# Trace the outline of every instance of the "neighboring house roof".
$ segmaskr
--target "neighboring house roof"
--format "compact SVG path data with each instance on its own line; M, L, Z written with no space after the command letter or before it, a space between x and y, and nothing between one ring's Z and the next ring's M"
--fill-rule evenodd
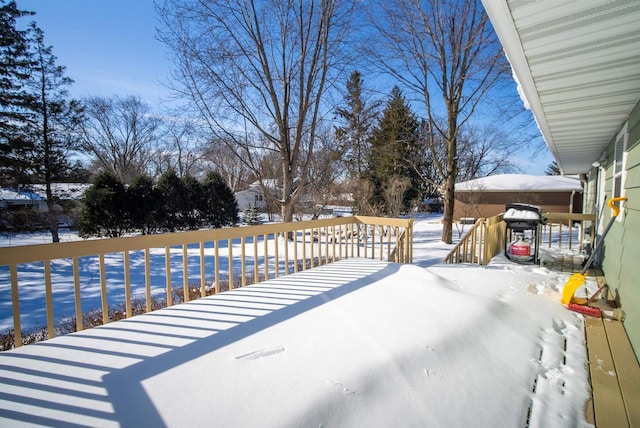
M608 144L615 136L640 97L640 1L604 1L592 0L570 1L544 0L530 1L508 0L482 0L513 69L513 73L526 106L532 111L548 146L564 174L585 173L591 168L592 163L600 159Z
M0 189L0 199L6 201L25 201L29 200L34 201L46 201L46 196L45 185L37 184L19 190L3 188ZM81 199L84 193L91 185L84 183L52 183L52 191L54 195L64 200L77 200Z
M38 200L42 199L37 195L31 194L27 194L10 189L0 188L0 200L5 201L23 201Z
M455 192L466 191L507 192L521 192L525 191L538 192L582 192L582 185L580 180L575 178L560 176L538 176L522 174L503 174L485 177L463 182L457 183L455 187Z

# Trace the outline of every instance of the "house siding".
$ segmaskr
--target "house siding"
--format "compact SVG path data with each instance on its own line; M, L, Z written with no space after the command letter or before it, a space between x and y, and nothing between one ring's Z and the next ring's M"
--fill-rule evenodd
M624 195L629 199L625 204L624 215L621 222L615 223L605 240L603 268L611 291L626 314L624 325L637 357L640 356L640 262L640 199L640 102L633 109L627 123L628 140L627 147L626 175L624 189ZM607 197L611 197L613 188L613 149L616 142L612 141L607 150L608 163L606 173L606 191ZM607 223L611 216L611 210L605 209L604 219Z
M466 218L491 217L499 214L505 212L505 205L509 203L526 203L540 206L543 212L552 212L569 213L571 205L572 192L543 192L539 191L519 192L466 191L456 191L455 196L454 215L454 219ZM582 194L577 192L573 196L573 212L578 213L582 212Z

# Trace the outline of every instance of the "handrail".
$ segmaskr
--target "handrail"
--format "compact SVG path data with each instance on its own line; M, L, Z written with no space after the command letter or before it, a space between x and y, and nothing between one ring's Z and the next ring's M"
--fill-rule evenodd
M476 260L477 250L477 245L476 245L478 234L482 237L482 228L484 224L484 218L478 218L470 230L469 229L466 233L443 260L444 263L463 263L472 262L472 260Z
M504 250L504 244L506 229L502 214L493 217L477 219L472 228L465 234L444 259L443 263L471 263L481 265L487 265L491 259ZM595 215L591 214L545 213L546 223L542 228L540 235L540 246L556 247L573 249L577 247L578 251L583 252L586 241L586 224L591 222L591 231L595 222ZM588 237L588 242L593 248L594 235L592 232ZM572 225L577 222L580 227L576 234Z
M269 279L350 257L378 258L401 263L412 263L412 250L413 220L359 216L352 216L319 220L127 237L0 248L0 290L10 286L15 348L22 345L21 332L20 295L23 287L36 285L22 282L20 272L29 269L36 269L45 292L47 334L50 339L55 336L53 305L53 295L58 280L52 274L52 267L71 261L76 330L83 330L80 261L89 258L92 265L97 267L103 323L109 322L109 291L114 279L107 276L108 264L105 257L122 256L121 276L117 282L125 288L126 317L132 316L131 300L132 290L131 278L133 257L141 266L136 269L144 269L145 311L151 311L152 261L156 261L155 269L164 271L164 289L167 307L173 304L174 272L182 270L182 291L185 301L189 301L192 288L189 271L199 272L199 296ZM283 241L277 240L272 252L267 241L275 237L288 237ZM207 270L213 273L213 279L207 282ZM156 263L164 257L164 266ZM181 267L176 267L176 261L181 261Z

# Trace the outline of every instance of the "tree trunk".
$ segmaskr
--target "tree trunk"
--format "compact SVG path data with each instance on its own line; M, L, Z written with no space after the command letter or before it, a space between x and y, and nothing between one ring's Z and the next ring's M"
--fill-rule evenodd
M448 244L452 244L452 231L454 203L455 199L454 194L455 182L456 180L454 175L450 175L445 179L444 198L444 213L443 218L442 241Z
M49 181L46 185L46 196L47 200L46 202L48 211L47 216L47 220L53 243L56 243L60 241L59 237L58 226L58 215L55 202L53 199L51 188L51 184Z

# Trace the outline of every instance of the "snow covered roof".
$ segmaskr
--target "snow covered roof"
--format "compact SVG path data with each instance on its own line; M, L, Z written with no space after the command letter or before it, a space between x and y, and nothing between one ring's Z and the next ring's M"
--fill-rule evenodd
M35 199L29 195L23 193L17 192L15 190L3 188L0 188L0 200L11 201L25 201ZM39 199L41 198L36 198Z
M44 184L36 184L20 190L1 188L0 190L0 198L7 201L46 200L46 192ZM52 183L52 193L63 200L77 200L81 198L86 190L91 186L87 183Z
M563 176L538 176L523 174L503 174L485 177L463 182L457 183L455 187L455 191L480 191L503 192L520 192L524 191L543 192L569 192L574 191L579 192L583 191L580 179Z

